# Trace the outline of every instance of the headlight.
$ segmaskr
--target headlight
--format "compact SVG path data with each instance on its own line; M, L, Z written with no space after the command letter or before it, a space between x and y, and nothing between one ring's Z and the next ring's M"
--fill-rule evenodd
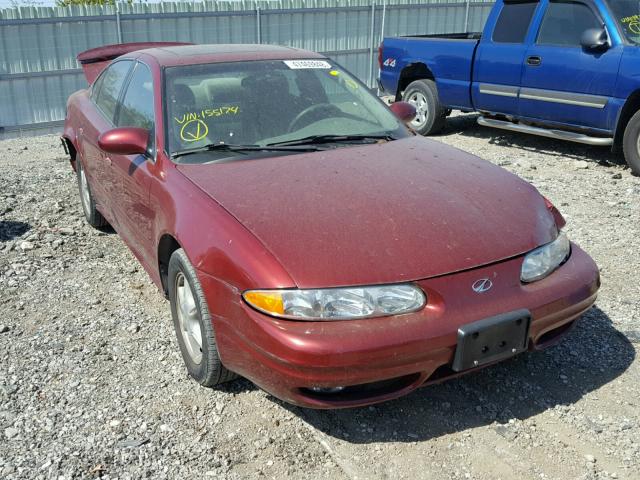
M536 249L525 256L521 271L521 281L527 283L536 281L546 277L558 268L568 257L570 253L570 243L566 235L561 232L557 238L552 242Z
M261 312L275 317L299 320L341 320L380 317L410 313L422 309L426 303L426 298L421 289L414 285L397 285L345 288L297 290L254 290L245 292L242 297L251 306Z

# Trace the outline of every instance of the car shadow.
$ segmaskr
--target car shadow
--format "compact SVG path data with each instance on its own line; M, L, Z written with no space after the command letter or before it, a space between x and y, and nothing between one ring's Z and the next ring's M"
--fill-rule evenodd
M574 404L585 395L612 381L626 371L635 359L634 343L640 338L639 332L622 333L614 327L609 317L599 308L595 307L586 313L569 335L559 344L544 351L523 354L511 360L441 384L424 387L403 398L370 407L342 410L312 410L297 407L272 399L312 426L332 437L357 444L380 442L410 442L423 441L492 424L498 433L504 436L516 434L509 427L509 420L530 418L554 407Z
M477 123L478 114L461 114L447 118L446 127L435 137L445 137L449 135L458 134L462 136L488 140L490 144L505 147L511 147L535 153L578 160L583 160L604 166L625 164L622 152L612 152L610 147L591 146L572 142L554 139L482 126Z
M111 235L116 235L117 233L115 229L108 223L107 224L99 227L96 227L96 229L99 233L99 234L108 236Z
M30 224L23 222L6 220L4 221L0 221L0 242L5 242L21 236L28 232L32 228Z

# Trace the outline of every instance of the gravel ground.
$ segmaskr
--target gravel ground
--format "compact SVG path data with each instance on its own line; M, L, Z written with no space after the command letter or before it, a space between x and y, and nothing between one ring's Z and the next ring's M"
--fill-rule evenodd
M603 285L598 302L563 344L543 352L525 355L458 380L420 390L400 400L373 407L335 412L308 411L283 404L242 379L216 390L202 389L187 377L175 340L168 305L115 233L94 231L83 222L73 174L55 136L0 141L0 462L0 478L245 478L249 477L331 479L463 478L482 479L640 479L640 370L636 356L640 334L640 178L634 177L606 150L480 128L472 116L456 116L438 140L489 159L533 183L566 214L569 235L591 253L601 268Z

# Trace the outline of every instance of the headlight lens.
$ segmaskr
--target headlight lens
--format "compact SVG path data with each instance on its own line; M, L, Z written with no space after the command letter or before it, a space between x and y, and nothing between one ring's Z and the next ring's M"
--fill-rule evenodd
M521 271L521 281L527 283L543 279L557 269L568 257L570 253L570 244L569 240L565 234L561 232L557 238L552 242L536 249L525 256Z
M426 303L426 296L420 288L412 285L403 284L382 286L326 289L293 290L256 290L248 291L243 294L244 300L254 308L264 313L275 317L299 320L341 320L380 317L410 313L422 309Z

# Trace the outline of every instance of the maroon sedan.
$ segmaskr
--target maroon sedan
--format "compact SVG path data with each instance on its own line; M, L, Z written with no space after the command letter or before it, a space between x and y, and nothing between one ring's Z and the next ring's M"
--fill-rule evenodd
M404 124L416 113L406 103L387 107L353 76L325 56L297 49L255 45L212 45L126 44L91 50L79 56L91 86L70 96L63 139L77 175L82 206L88 222L97 228L109 224L118 232L157 285L169 298L179 346L190 376L208 388L241 375L285 401L312 408L349 407L383 401L406 394L419 387L557 342L594 302L599 285L598 269L590 257L562 233L563 217L534 187L500 168L459 150L416 136Z

